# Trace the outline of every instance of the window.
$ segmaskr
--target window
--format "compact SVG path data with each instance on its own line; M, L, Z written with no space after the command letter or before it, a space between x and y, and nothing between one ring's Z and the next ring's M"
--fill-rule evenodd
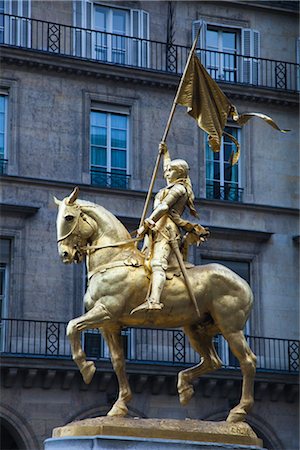
M227 267L233 271L250 284L250 263L246 261L229 260L217 259L213 259L202 257L201 260L201 264L219 263ZM228 347L227 341L221 336L217 336L214 342L216 349L224 363L233 367L238 367L239 363ZM250 334L250 324L248 319L244 330L245 334Z
M7 159L7 95L0 94L0 174L6 173Z
M91 183L98 186L105 187L111 187L123 189L128 189L128 173L128 115L114 112L107 112L92 110L90 118L90 138L91 178Z
M260 35L258 31L250 29L236 27L222 26L221 24L207 23L203 20L193 21L193 39L196 34L200 26L201 27L198 45L198 55L204 65L212 77L217 80L233 83L237 82L258 85L260 84L260 63L258 58L260 57Z
M207 137L206 144L206 197L210 199L217 199L233 201L241 201L242 190L240 187L240 161L232 167L230 162L232 153L235 149L235 144L225 135L224 135L221 143L220 152L214 152L210 149ZM225 131L234 136L238 141L239 139L240 129L235 127L226 127Z
M208 51L206 55L206 67L213 78L233 82L237 82L237 60L236 55L238 51L239 34L235 31L218 29L208 27L206 34L206 48Z
M30 47L30 20L28 19L30 16L30 9L31 5L29 0L0 0L0 13L4 13L8 15L1 15L0 30L0 43L7 43L11 45L26 47Z
M80 2L74 0L74 19L75 27L78 27L75 32L75 43L74 47L76 56L86 57L110 63L137 66L148 67L149 63L149 44L147 41L149 38L149 17L147 12L140 10L131 10L123 8L113 8L97 4L87 0Z

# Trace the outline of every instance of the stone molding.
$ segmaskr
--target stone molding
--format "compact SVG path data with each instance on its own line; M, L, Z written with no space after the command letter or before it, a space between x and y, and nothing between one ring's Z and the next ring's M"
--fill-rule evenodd
M142 70L137 68L118 66L111 63L100 63L95 61L81 60L78 58L40 52L32 50L13 48L9 46L1 46L0 60L3 68L3 63L10 65L25 66L34 68L40 70L52 71L60 73L66 73L70 75L107 79L112 80L165 88L175 91L180 78L178 74L170 74L152 70ZM270 103L289 107L293 106L297 107L299 103L298 94L293 92L277 91L272 89L258 88L236 84L220 83L221 89L233 99L240 99L244 101Z

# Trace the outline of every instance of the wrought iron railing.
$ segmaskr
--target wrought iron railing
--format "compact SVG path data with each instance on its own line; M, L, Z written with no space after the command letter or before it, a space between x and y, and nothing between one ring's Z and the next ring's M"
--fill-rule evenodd
M0 44L54 54L83 59L150 70L181 74L184 68L190 48L184 46L127 36L110 33L17 16L1 14L3 24L0 28ZM206 66L212 77L219 81L230 83L256 86L281 90L300 91L300 73L299 64L288 62L248 56L230 53L198 49L198 55L202 62Z
M0 158L0 175L8 173L7 172L7 168L8 160L3 158Z
M97 186L102 187L106 187L120 189L129 189L129 183L131 176L124 173L107 172L105 170L93 167L90 172L91 172L91 184Z
M63 322L29 320L9 319L2 319L0 330L1 354L6 356L56 358L67 359L71 358L70 344L66 336L66 329L67 323ZM183 331L175 329L157 329L127 328L122 331L126 359L130 362L146 364L190 366L199 362L199 356L191 347ZM299 373L299 341L295 340L250 336L246 337L257 358L257 371ZM82 334L82 344L88 358L104 360L109 359L109 351L98 330L89 330ZM216 336L215 345L219 354L223 361L223 367L227 369L234 369L239 367L239 363L229 350L226 342L222 336Z
M243 189L236 186L230 183L226 183L222 186L219 182L206 182L206 199L216 199L232 201L237 202L243 202Z

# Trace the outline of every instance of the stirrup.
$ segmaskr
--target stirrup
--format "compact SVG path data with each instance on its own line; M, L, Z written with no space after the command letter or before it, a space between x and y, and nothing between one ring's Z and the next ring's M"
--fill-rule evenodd
M146 301L137 307L133 309L130 313L131 315L138 311L147 311L151 310L152 311L160 311L164 307L163 303L157 302L155 302L151 299L147 299Z

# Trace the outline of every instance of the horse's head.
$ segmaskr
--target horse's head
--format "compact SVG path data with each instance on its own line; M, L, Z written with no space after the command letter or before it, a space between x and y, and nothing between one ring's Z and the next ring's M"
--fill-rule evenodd
M85 252L84 248L87 244L90 238L95 232L97 228L96 221L82 211L81 206L76 202L80 188L76 187L69 197L65 198L61 201L54 197L54 201L58 207L57 226L57 233L58 251L63 263L82 262Z

